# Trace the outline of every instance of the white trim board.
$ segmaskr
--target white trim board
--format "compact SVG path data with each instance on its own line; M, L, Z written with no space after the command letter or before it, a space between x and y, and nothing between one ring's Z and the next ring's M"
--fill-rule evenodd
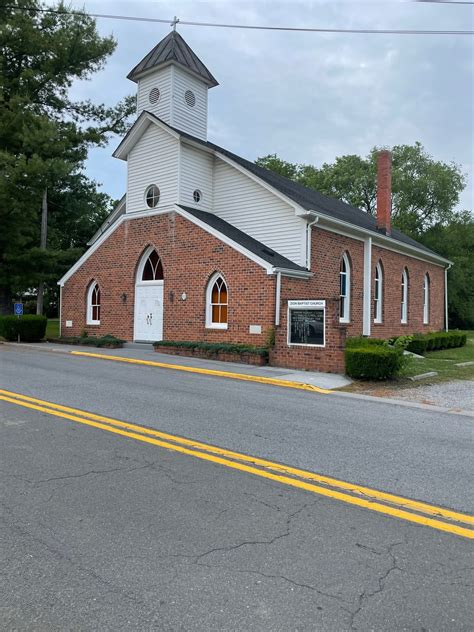
M63 286L69 279L83 264L100 246L123 222L158 215L164 215L172 212L176 212L183 217L190 221L232 248L265 269L268 275L274 274L277 268L231 239L176 205L172 209L168 209L157 211L147 211L125 214L119 217L117 221L106 229L98 239L94 243L79 259L58 282L58 285ZM278 269L284 276L308 277L313 273L295 270Z

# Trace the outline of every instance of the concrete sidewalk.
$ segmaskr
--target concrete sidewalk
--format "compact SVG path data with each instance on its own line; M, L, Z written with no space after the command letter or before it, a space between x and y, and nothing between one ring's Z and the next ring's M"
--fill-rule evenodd
M316 387L330 390L340 388L351 383L350 379L342 375L319 372L297 371L289 369L267 366L260 367L246 364L226 362L189 357L176 356L155 352L152 344L127 343L120 349L97 348L88 346L58 344L45 342L43 343L10 343L19 348L26 347L41 351L62 353L81 352L115 356L126 358L165 363L241 374L272 378L312 385Z

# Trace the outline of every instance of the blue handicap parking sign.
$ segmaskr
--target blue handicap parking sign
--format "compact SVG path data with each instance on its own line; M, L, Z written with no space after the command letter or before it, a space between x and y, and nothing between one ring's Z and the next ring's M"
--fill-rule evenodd
M14 314L18 316L23 315L23 303L14 303Z

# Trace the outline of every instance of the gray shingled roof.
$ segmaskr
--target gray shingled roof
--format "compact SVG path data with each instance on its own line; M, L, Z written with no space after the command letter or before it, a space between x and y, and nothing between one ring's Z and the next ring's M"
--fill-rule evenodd
M229 238L270 264L277 268L281 268L298 271L308 272L307 268L298 265L278 253L271 248L263 244L216 215L211 213L194 208L182 205L177 205L182 209Z
M380 236L385 236L385 232L378 229L376 225L376 218L368 213L339 200L328 196L295 182L272 171L261 167L209 141L204 141L169 125L154 115L153 116L182 136L207 147L229 158L267 183L305 209L313 211L348 223ZM446 261L443 257L405 234L401 231L392 227L390 237L395 240L407 245L412 246Z
M127 76L128 79L136 82L138 77L144 72L149 70L171 62L175 62L203 79L212 87L218 85L218 83L211 73L188 45L178 32L172 30L168 35L155 46L132 70Z

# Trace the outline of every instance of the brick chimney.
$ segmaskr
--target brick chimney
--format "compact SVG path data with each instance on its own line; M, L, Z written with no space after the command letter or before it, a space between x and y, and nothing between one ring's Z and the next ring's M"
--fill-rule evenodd
M387 235L390 235L391 229L391 173L392 161L390 151L383 150L378 153L377 160L377 195L376 224L378 229L382 231Z

